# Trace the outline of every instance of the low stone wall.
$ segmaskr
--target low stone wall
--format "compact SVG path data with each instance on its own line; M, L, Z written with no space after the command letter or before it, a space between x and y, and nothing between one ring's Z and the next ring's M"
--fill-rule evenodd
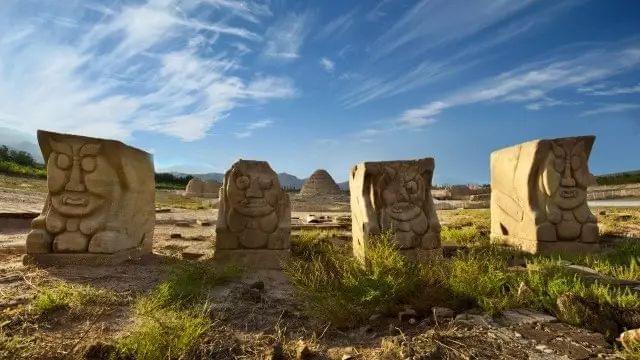
M635 184L615 185L598 186L588 187L587 198L589 200L601 200L621 198L636 197L640 197L640 183Z

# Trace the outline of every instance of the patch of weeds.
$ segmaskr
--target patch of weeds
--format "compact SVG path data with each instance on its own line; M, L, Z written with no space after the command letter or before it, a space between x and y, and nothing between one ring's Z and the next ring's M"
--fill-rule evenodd
M177 306L184 306L202 301L206 296L207 291L212 289L214 286L222 284L238 277L241 273L241 269L234 267L228 267L223 270L214 270L213 265L203 262L194 262L174 266L170 271L167 279L159 284L151 293L149 297L158 306L163 307L172 305Z
M19 336L18 335L12 336L7 335L4 331L0 330L0 359L14 360L15 359L28 359L32 358L31 351L33 345L31 339Z
M211 263L201 262L177 265L170 270L169 276L147 295L138 299L134 307L133 323L128 333L115 341L118 357L128 358L132 357L137 360L189 358L189 352L196 351L197 346L205 333L210 329L212 324L208 314L207 293L215 287L239 276L240 268L231 267L216 271Z
M47 314L58 310L69 309L78 309L86 307L90 307L113 304L119 301L118 295L113 292L96 288L86 285L71 284L63 282L58 283L40 288L31 303L32 309L39 314Z
M521 306L521 302L517 297L517 290L523 274L513 272L508 270L508 259L513 256L514 251L498 246L488 246L472 248L468 253L460 253L451 259L434 264L442 268L441 272L445 286L449 288L453 296L453 301L457 306L466 307L478 306L490 314L495 314L506 309Z
M350 255L331 247L327 247L325 252L312 255L310 259L292 258L284 269L297 291L305 300L310 311L340 327L357 324L375 313L385 313L414 297L425 285L420 267L399 254L390 242L390 234L385 234L376 238L369 247L365 266Z
M325 229L316 229L312 230L302 230L296 235L292 236L291 247L291 251L293 255L310 261L313 255L326 254L335 251L346 250L346 247L338 247L331 243L330 239L340 236L340 232L334 229L329 230Z
M479 229L474 226L453 227L443 226L441 230L441 237L442 243L449 244L463 245L467 246L474 245L486 245L490 243L489 238L486 233L482 233Z
M174 307L165 308L160 306L151 299L141 298L135 305L134 321L130 331L116 342L117 353L122 357L131 356L137 360L169 359L186 358L186 354L193 350L200 339L211 326L211 321L204 309L198 310L193 308L185 309L178 309Z

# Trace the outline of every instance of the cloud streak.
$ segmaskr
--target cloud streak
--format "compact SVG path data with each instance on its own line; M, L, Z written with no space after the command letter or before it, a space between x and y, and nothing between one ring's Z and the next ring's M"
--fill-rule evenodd
M580 86L595 81L601 80L637 67L640 63L640 43L636 42L618 44L615 48L584 51L581 55L569 59L558 57L552 60L530 63L512 70L461 89L444 98L426 103L422 106L406 110L398 117L397 122L401 124L411 124L429 121L446 110L459 106L484 102L527 102L535 104L534 100L546 99L546 95L550 92L562 88Z
M0 40L0 125L30 133L39 128L89 135L122 139L128 139L136 132L155 132L188 141L203 139L216 121L224 118L237 107L297 96L297 90L291 78L261 73L252 74L243 67L241 56L252 50L244 43L236 46L237 51L202 56L220 38L239 44L238 39L256 44L262 38L248 27L226 25L229 19L237 19L236 24L246 23L254 27L271 14L269 8L249 1L241 2L222 0L149 0L141 5L107 8L97 2L74 7L64 3L61 8L48 10L72 14L75 18L98 19L78 24L84 31L50 31L49 24L7 28L7 24L0 22L0 31L11 35ZM225 20L207 20L199 14L226 11Z

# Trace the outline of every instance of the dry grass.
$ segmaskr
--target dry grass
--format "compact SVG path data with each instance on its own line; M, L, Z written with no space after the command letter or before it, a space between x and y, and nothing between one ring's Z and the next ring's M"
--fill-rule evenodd
M191 197L187 197L176 194L176 192L172 190L156 190L156 207L161 208L178 208L194 210L207 209L213 208L212 205L212 199L206 199Z

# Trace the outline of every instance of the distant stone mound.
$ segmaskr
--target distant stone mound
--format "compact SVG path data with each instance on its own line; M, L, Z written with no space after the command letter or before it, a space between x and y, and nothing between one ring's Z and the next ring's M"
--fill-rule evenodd
M191 196L209 198L217 198L218 194L221 184L215 181L203 181L197 178L192 178L186 186L185 193L186 196Z
M331 176L327 171L323 169L319 169L314 172L304 183L300 192L300 195L305 196L330 195L337 195L342 194L342 192L334 180Z

